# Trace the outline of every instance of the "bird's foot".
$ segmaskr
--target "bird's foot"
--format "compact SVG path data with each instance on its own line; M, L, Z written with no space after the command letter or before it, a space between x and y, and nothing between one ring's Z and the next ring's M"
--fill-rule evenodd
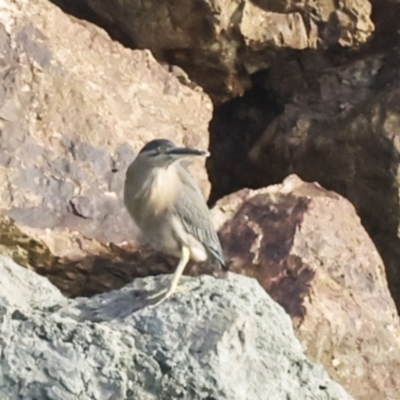
M186 290L189 290L183 286L180 285L174 288L172 287L165 288L155 293L148 295L146 299L147 305L154 306L152 307L157 306L164 302L166 300L172 295L175 293L188 291Z

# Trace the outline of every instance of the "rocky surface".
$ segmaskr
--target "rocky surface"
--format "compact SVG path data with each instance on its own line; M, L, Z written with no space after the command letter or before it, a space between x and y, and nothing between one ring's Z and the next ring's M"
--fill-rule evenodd
M281 182L288 174L294 173L307 181L317 181L324 187L340 194L351 201L384 260L390 289L398 309L400 308L399 237L399 117L399 32L400 3L389 1L373 1L372 18L376 28L373 35L366 44L356 51L339 47L325 51L280 52L267 70L252 75L252 86L242 98L237 98L216 107L210 127L212 156L208 164L213 189L211 194L210 205L226 194L244 187L258 188Z
M353 206L345 199L333 192L326 191L318 185L301 181L297 176L291 175L280 185L253 191L246 189L221 200L215 211L215 220L221 227L220 234L229 270L256 278L267 291L286 311L292 318L297 335L309 357L323 364L332 377L338 381L357 399L397 399L400 392L400 327L395 305L388 290L383 263L373 243L362 226Z
M122 37L126 38L132 46L151 49L157 56L181 67L217 101L239 95L251 85L251 75L270 66L279 51L288 49L293 50L328 48L338 44L347 47L356 47L365 42L374 30L374 26L371 20L371 3L367 0L354 0L343 2L337 2L322 0L299 2L287 0L241 0L237 1L217 0L196 0L190 1L182 0L178 2L160 1L156 3L140 1L89 0L80 1L55 0L55 4L60 4L71 12L80 13L90 18L96 17L96 21Z
M121 192L126 168L145 141L158 137L165 137L184 144L206 149L208 145L207 126L211 116L211 102L199 87L182 84L177 77L155 61L151 53L146 50L132 51L115 42L101 29L67 15L46 0L30 2L9 0L0 3L0 130L0 214L14 219L14 233L20 229L27 238L24 243L12 241L13 233L3 233L3 237L8 235L11 252L37 253L36 243L42 243L43 257L30 258L30 265L53 275L55 283L70 295L80 294L83 286L92 286L84 281L88 271L96 270L99 277L111 265L110 254L116 263L119 252L111 249L108 243L128 243L131 250L130 259L145 258L144 254L137 254L137 230L125 210ZM204 159L189 166L207 196L209 185L204 168ZM137 265L124 265L121 274L128 273L128 278L121 278L108 272L109 280L123 281L119 285L131 280L131 275L140 275Z
M135 293L145 288L149 289L160 283L160 278L148 278L136 281L123 289L89 299L81 299L68 302L47 280L1 256L0 261L0 341L1 347L0 370L0 387L2 396L8 400L27 399L55 400L64 399L105 399L225 399L229 400L282 399L332 399L343 400L351 398L341 386L331 380L321 366L312 363L303 354L300 344L294 336L290 318L262 289L255 280L230 274L224 279L219 280L209 277L186 279L185 286L189 291L176 295L158 308L149 307L135 311Z
M365 226L384 259L391 291L398 307L400 303L399 290L400 285L399 262L399 171L398 167L399 151L398 121L399 109L399 78L397 72L400 60L396 54L380 52L373 54L358 54L344 65L338 64L343 55L335 60L329 56L303 54L296 60L282 59L282 65L269 71L270 79L259 75L260 85L273 85L275 96L261 88L255 89L250 96L225 105L218 110L212 124L214 154L222 154L211 159L209 164L213 186L210 203L224 195L244 186L255 188L281 182L289 173L295 173L308 181L315 181L347 198L353 203ZM224 134L227 130L235 139L230 141Z
M126 167L144 142L155 137L167 137L180 143L207 148L207 125L211 116L211 104L208 98L199 88L191 89L181 84L178 79L157 63L149 51L132 51L113 41L101 29L68 16L48 1L27 2L21 1L4 1L0 7L0 21L2 77L0 115L2 120L1 151L1 177L6 182L1 189L1 209L17 221L38 228L65 228L80 231L87 237L116 242L126 239L129 227L119 198ZM207 179L203 167L197 169L197 177L207 193Z
M0 252L45 275L65 294L71 297L91 295L120 287L137 277L170 272L176 263L144 246L121 203L121 190L125 169L143 143L157 136L212 150L207 166L212 186L209 204L242 187L258 188L279 182L294 172L307 181L316 181L350 200L290 177L284 184L255 192L246 190L222 199L214 209L230 270L254 277L289 314L308 357L323 364L328 373L358 399L399 398L399 322L386 282L399 309L399 170L398 166L400 3L396 1L244 1L202 0L179 2L125 2L90 0L53 0L65 9L105 27L115 42L103 30L83 20L73 18L46 0L5 0L0 3L0 174ZM208 321L206 314L201 314L197 295L178 295L160 310L141 310L121 322L111 318L117 310L132 311L132 288L107 294L103 305L98 298L67 302L55 288L43 289L44 297L30 298L30 286L11 302L10 298L26 280L40 287L44 280L7 279L1 329L48 351L50 341L60 354L51 353L52 369L27 367L24 373L39 398L75 395L72 390L90 390L98 398L109 390L128 390L133 377L117 375L156 354L136 380L144 398L152 398L149 376L156 376L157 387L170 394L179 389L182 376L164 379L160 374L183 362L187 349L173 354L162 340L175 341L173 325L189 335L181 319L162 320L162 313L170 307L192 306L202 321ZM202 278L207 307L215 306L231 325L215 327L225 346L233 330L254 337L254 323L267 324L274 306L267 299L259 316L254 315L261 293L253 286L240 316L224 314L225 303L207 300L214 289L232 297L233 286L240 294L248 285L229 277L228 281ZM296 382L294 400L301 389L307 397L316 383L299 387L299 369L316 371L305 359L286 370L269 358L281 349L270 346L263 356L255 354L245 362L256 360L264 374L271 364L283 380ZM226 387L211 386L228 396L244 370L226 369L226 359L237 368L243 360L214 352L213 372ZM210 190L202 164L190 167L206 195ZM17 356L8 358L16 369L1 368L1 380L23 372ZM91 372L73 375L77 365L67 362L70 353ZM79 357L100 353L100 371ZM194 275L212 271L194 264L186 273ZM266 335L281 335L287 326L278 329L267 325ZM64 310L44 309L43 298L48 297L47 307L61 302ZM161 338L154 327L167 327L172 336ZM139 337L133 327L147 340L120 341L119 337ZM249 326L240 326L241 316L254 318ZM121 353L111 355L114 342L119 343ZM130 361L124 355L130 348L136 354ZM291 350L299 346L290 335ZM95 338L92 348L84 334ZM76 321L78 306L84 319ZM111 376L118 386L107 386ZM66 371L62 381L56 370ZM94 323L99 317L112 320ZM148 279L149 286L161 280Z

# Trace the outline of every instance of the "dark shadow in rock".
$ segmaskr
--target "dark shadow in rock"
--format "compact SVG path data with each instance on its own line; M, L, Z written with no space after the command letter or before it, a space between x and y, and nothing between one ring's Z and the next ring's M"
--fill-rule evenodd
M126 47L132 48L136 48L131 37L125 33L121 27L111 19L101 16L93 11L88 4L80 0L48 0L60 8L64 12L77 18L85 20L98 26L105 30L113 40L118 41Z
M127 250L113 244L111 253L107 255L97 255L89 256L78 261L56 260L50 268L36 269L36 272L46 277L68 297L88 297L113 290L118 289L131 282L136 278L164 274L169 274L173 272L177 262L173 259L146 246L137 247Z
M121 320L146 307L158 307L161 303L173 301L175 296L190 291L196 290L197 286L191 282L190 288L186 286L183 278L173 294L165 299L165 294L169 287L171 276L161 276L153 279L151 287L142 287L138 290L136 282L134 289L131 284L117 291L105 293L91 298L76 299L77 303L76 308L81 312L76 318L81 321L88 320L95 322L115 320ZM68 316L68 307L64 310ZM144 281L139 281L140 286Z
M101 295L88 301L86 298L83 302L78 302L77 309L81 310L78 319L81 321L89 320L95 322L123 319L129 316L135 312L151 305L147 297L156 293L163 288L161 287L151 291L130 289L124 290L115 297L110 296L103 300Z
M218 199L244 187L260 187L259 175L261 171L254 173L252 166L247 159L247 154L266 127L270 124L273 119L283 111L283 106L278 99L276 93L266 85L268 73L267 71L260 71L252 76L253 88L247 91L244 96L236 98L223 104L214 106L213 117L209 125L210 137L210 146L211 156L205 161L212 188L208 203L212 207ZM284 170L281 165L281 158L275 157L274 171ZM274 175L273 171L263 171L264 175ZM285 174L280 174L282 180Z

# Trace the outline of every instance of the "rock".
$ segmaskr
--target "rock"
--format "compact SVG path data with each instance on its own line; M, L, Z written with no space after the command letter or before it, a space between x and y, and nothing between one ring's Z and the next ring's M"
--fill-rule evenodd
M0 4L0 61L1 67L0 104L0 175L2 183L0 190L0 214L12 219L16 230L20 230L28 239L44 247L45 260L37 258L23 264L48 273L63 291L71 295L82 294L81 288L87 285L82 280L94 268L101 274L112 264L106 260L113 258L116 262L121 251L112 249L109 244L122 245L131 250L130 259L136 259L139 244L138 231L125 210L122 201L122 187L126 168L145 141L158 137L167 137L177 142L202 148L208 148L208 123L211 117L211 101L199 87L183 85L179 79L155 61L151 53L146 50L132 51L113 41L102 29L64 14L59 8L45 0L31 2L6 0ZM204 167L204 160L200 160L189 167L207 196L209 184ZM10 242L10 253L16 253L17 244ZM48 267L48 253L57 261ZM107 272L109 282L115 279Z
M294 173L307 181L316 181L326 188L336 192L351 201L384 261L390 289L398 309L400 309L399 236L399 188L400 176L398 167L399 139L400 61L397 50L392 50L399 47L398 19L392 20L389 15L398 15L400 8L377 6L380 30L375 40L363 52L352 54L344 52L319 54L303 52L295 57L284 55L277 58L276 63L268 72L257 76L254 89L240 99L236 99L217 108L210 126L212 158L207 162L213 189L210 198L210 205L226 194L245 187L258 188L281 182L288 175Z
M224 280L207 277L185 279L185 286L189 291L174 296L159 307L142 309L132 313L135 303L135 291L152 287L160 283L160 278L139 279L124 289L88 299L66 300L47 280L21 267L5 257L0 257L0 280L2 288L0 298L0 340L2 352L0 363L0 387L7 400L20 399L136 399L237 399L332 399L343 400L351 398L340 385L330 379L322 367L311 362L303 355L301 346L294 335L290 319L279 305L274 302L253 279L229 274ZM93 309L103 321L93 322ZM43 303L42 293L47 293L48 304ZM22 293L26 300L20 302ZM8 290L4 292L4 281Z
M214 219L221 226L220 235L229 270L255 278L292 318L297 336L300 340L308 357L322 364L333 378L339 382L357 399L388 398L397 398L400 391L400 325L395 306L387 287L384 265L373 243L362 226L353 206L346 199L313 183L305 183L292 174L281 184L253 191L246 189L221 200L214 211Z
M311 2L299 2L275 0L239 1L215 0L211 1L199 0L187 2L183 0L179 2L160 1L156 3L107 1L101 0L86 0L82 3L89 8L84 14L93 19L93 13L99 22L120 36L129 38L132 45L138 48L148 48L159 57L181 67L217 101L239 95L251 85L250 75L271 66L278 51L328 48L339 45L356 48L367 40L374 28L370 18L372 5L366 0L355 0L337 3L330 1L319 0ZM81 2L76 1L56 0L56 3L75 13L82 9Z
M1 294L2 302L13 308L21 314L24 310L36 307L50 307L56 304L60 305L64 300L60 291L45 278L27 269L23 268L7 257L0 255Z
M123 8L114 2L80 1L96 12L100 22L135 47L149 47L157 58L173 64L159 64L149 50L128 50L97 27L67 15L47 1L4 0L0 6L0 236L0 252L48 277L65 294L72 297L95 294L120 287L135 277L170 272L174 264L141 243L138 233L123 207L121 191L125 168L145 141L159 136L207 149L209 118L213 157L207 162L214 184L210 202L244 186L257 187L279 182L292 171L349 197L386 260L391 291L399 292L397 127L398 103L398 20L394 2L373 2L377 31L372 41L357 52L346 52L343 47L356 48L367 40L373 30L369 1L309 2L270 1L157 3L131 2ZM7 290L0 291L1 389L15 398L121 398L193 398L193 392L201 398L263 398L273 389L284 398L347 398L346 394L303 355L285 315L254 282L241 277L186 279L188 286L202 283L202 288L176 296L160 308L137 310L142 286L154 287L164 279L137 280L124 290L89 299L68 300L45 281L4 261ZM399 323L387 288L382 261L347 201L312 184L304 184L291 177L284 185L255 192L245 191L223 200L215 211L231 270L253 276L289 314L308 356L323 364L328 373L358 399L398 397ZM248 90L244 96L212 109L211 100L190 79L200 82L216 103ZM209 186L202 164L191 168L207 195ZM212 350L201 338L214 338ZM170 346L188 342L192 345L180 348ZM248 387L237 384L242 380L250 382ZM255 375L242 375L246 368ZM195 267L194 274L206 271Z
M374 140L378 141L380 135L365 131L361 122L366 117L371 125L373 116L369 110L369 103L391 103L391 99L383 99L385 93L377 93L379 80L391 80L388 71L384 73L384 67L388 60L380 53L348 60L345 53L335 58L329 55L303 52L297 59L283 54L268 72L255 77L255 87L244 96L216 108L210 127L213 156L209 163L210 179L214 188L211 194L212 202L233 191L245 187L257 188L280 182L290 173L295 173L311 181L316 181L347 197L358 192L353 188L347 195L344 191L349 185L351 165L368 156L368 148ZM354 119L358 116L360 120L360 132L355 132ZM358 168L373 164L370 160L365 160ZM229 137L223 133L230 131Z

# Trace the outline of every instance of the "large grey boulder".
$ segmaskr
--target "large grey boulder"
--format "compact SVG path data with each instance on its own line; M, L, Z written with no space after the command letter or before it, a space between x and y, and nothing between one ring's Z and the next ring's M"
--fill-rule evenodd
M94 399L98 400L125 399L145 400L156 399L227 399L231 400L282 399L332 399L343 400L351 398L340 385L331 380L321 366L312 363L304 355L300 344L294 335L290 318L277 303L272 300L254 279L232 274L220 279L207 276L183 279L184 290L156 308L147 307L139 309L143 292L165 283L166 277L139 279L122 289L87 299L68 300L45 279L1 256L0 261L0 388L1 400L28 399L45 400Z

